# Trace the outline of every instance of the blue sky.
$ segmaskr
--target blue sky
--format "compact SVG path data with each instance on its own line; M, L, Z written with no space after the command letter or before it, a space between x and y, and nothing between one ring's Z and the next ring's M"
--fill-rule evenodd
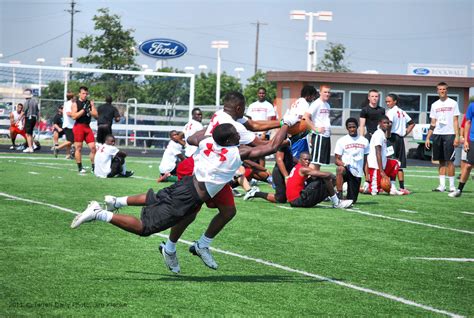
M308 27L308 21L289 20L289 10L299 9L309 11L333 11L334 17L332 22L315 21L314 31L327 32L328 41L318 42L318 54L320 58L328 42L342 43L347 48L346 57L351 69L356 72L372 70L387 74L407 74L407 63L421 63L467 65L473 62L474 1L468 0L374 0L370 1L344 0L323 1L285 0L224 1L210 0L191 1L179 0L94 1L86 0L76 0L78 11L75 21L74 34L76 40L88 34L95 34L92 18L99 8L108 7L112 13L120 15L124 27L133 29L137 43L152 38L169 38L177 40L187 45L189 51L183 57L169 61L170 66L182 69L187 66L207 65L211 71L216 71L216 50L209 47L212 40L229 40L230 47L222 51L222 69L232 75L236 67L244 67L243 79L253 75L256 28L252 23L258 21L266 23L260 30L259 68L265 71L271 70L280 71L305 70L307 45L304 35ZM63 10L69 9L69 1L0 0L0 52L5 56L0 61L20 60L23 64L34 64L38 57L46 58L46 65L59 65L60 58L69 54L70 15ZM142 55L137 58L137 64L154 65L156 60ZM75 57L85 55L84 51L74 48ZM468 70L471 77L474 71Z

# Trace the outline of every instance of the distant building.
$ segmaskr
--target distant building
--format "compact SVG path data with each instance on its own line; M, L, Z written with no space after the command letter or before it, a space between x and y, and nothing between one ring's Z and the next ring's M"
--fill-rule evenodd
M330 101L331 109L331 121L334 128L332 132L332 145L342 135L346 133L344 126L345 120L350 117L359 118L361 107L367 102L367 94L370 89L376 89L380 91L380 106L385 107L385 97L390 93L396 93L400 98L399 105L412 117L417 124L424 124L429 123L429 113L432 103L439 99L436 90L436 84L443 81L449 85L449 97L458 101L461 113L464 113L465 109L469 102L469 88L474 86L474 78L464 77L445 77L377 74L350 73L311 72L303 71L291 71L287 72L267 72L267 80L277 83L277 95L274 103L280 116L299 97L302 87L307 84L315 86L319 90L319 85L325 83L330 85L332 94Z

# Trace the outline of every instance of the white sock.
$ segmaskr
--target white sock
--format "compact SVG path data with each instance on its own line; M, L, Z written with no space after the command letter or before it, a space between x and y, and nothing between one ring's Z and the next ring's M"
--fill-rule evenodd
M128 196L124 196L126 197L117 197L116 200L115 206L116 208L120 208L126 206L128 206L127 202Z
M439 178L439 183L441 188L445 188L446 182L445 184L446 179L445 181L445 175L440 175Z
M171 253L175 253L176 251L176 242L172 242L168 237L168 239L165 244L165 248L166 252Z
M339 197L338 199L337 194L334 195L330 197L330 198L333 204L336 205L339 203Z
M450 188L455 188L455 181L454 176L448 176L448 177Z
M207 248L209 247L213 240L213 238L209 238L207 237L203 234L199 240L197 242L200 248Z
M396 188L395 181L391 180L391 190L398 190Z
M113 216L113 213L109 211L103 210L101 210L101 211L97 213L96 220L97 220L105 222L110 222Z

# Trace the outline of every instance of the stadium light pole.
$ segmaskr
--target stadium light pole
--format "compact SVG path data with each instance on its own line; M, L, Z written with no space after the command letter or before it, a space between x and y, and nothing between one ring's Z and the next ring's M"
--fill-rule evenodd
M291 10L290 13L290 19L295 20L305 20L309 16L308 31L308 37L307 60L307 71L312 71L311 66L313 58L312 55L314 55L317 53L311 54L313 47L313 18L316 17L322 21L332 21L333 15L332 11L327 11L309 12L302 10Z
M216 48L217 50L217 69L216 76L217 74L216 83L216 110L218 110L220 105L220 92L221 62L221 49L227 48L229 47L229 43L230 42L221 40L219 41L212 41L211 46L212 48Z
M184 67L184 69L185 73L192 74L194 73L195 68L192 66L188 66Z
M64 74L64 86L63 99L65 103L67 100L68 82L69 75L69 71L65 69ZM70 67L70 64L71 66L73 62L73 58L69 57L62 57L60 61L61 65L65 67Z
M16 71L14 65L17 65L22 63L18 60L13 60L8 62L13 65L12 70L12 107L15 107L16 101Z
M42 82L42 66L45 62L45 59L43 58L37 58L36 61L39 65L38 82L39 86L38 91L38 97L41 98ZM41 100L40 101L41 103Z
M317 66L317 42L320 41L326 41L327 39L327 33L325 32L313 32L312 34L313 48L310 54L312 56L311 69L311 70L315 71ZM307 33L306 38L307 40L309 36Z
M198 68L200 71L200 73L204 73L208 68L207 65L199 65Z

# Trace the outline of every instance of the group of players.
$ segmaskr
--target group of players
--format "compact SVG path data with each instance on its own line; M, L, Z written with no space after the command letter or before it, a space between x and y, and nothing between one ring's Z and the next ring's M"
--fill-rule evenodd
M179 181L155 193L152 189L142 194L120 197L105 195L105 210L95 201L91 202L84 212L76 216L70 227L75 229L84 223L96 220L110 223L124 230L140 236L148 236L170 228L169 239L158 247L168 269L179 274L180 268L176 251L176 244L188 226L193 222L204 203L210 208L217 208L218 212L202 235L189 249L192 254L199 256L205 265L213 270L219 268L209 249L214 238L237 213L230 185L243 161L249 159L256 160L276 152L276 165L273 171L273 179L277 190L274 195L257 192L246 198L259 197L275 202L288 202L295 207L310 207L329 197L335 208L348 208L356 201L364 171L368 169L368 193L375 195L380 192L381 180L387 176L391 178L389 193L397 195L407 194L395 188L395 179L398 175L404 158L398 151L403 148L403 137L413 129L413 122L406 113L396 105L398 97L392 94L388 95L386 101L390 111L381 113L378 103L378 92L371 90L368 97L371 109L362 110L360 123L356 118L349 118L345 124L348 134L337 141L335 153L337 169L337 177L327 172L320 172L320 166L330 162L330 134L329 105L330 89L329 85L321 85L318 99L315 87L305 85L299 98L281 120L256 120L244 117L245 99L242 94L235 92L227 94L224 99L224 108L213 115L208 127L194 132L184 138L187 144L197 148L176 167ZM430 131L435 133L433 145L433 156L442 162L450 149L448 142L458 139L457 127L453 124L454 136L453 140L435 128L445 128L451 114L456 117L456 107L447 96L446 84L441 82L438 86L441 108L435 102L431 110L432 125ZM140 218L116 212L124 206L143 206ZM270 140L263 140L253 133L277 128L276 133ZM386 158L392 155L387 148L387 137L393 141L395 159ZM340 198L343 180L348 183L347 200ZM311 151L307 150L293 147L304 140ZM474 103L468 109L468 126L474 112ZM472 163L473 151L468 151L468 162ZM467 152L472 144L465 143ZM379 113L377 118L367 115ZM335 178L337 192L333 189ZM376 123L375 130L372 126L374 119ZM403 180L399 180L403 190ZM299 159L295 162L295 153Z
M97 109L93 101L88 99L88 87L81 86L77 97L71 92L66 93L67 101L62 105L58 107L57 112L53 120L54 133L53 137L54 143L52 150L56 158L60 149L66 148L66 159L71 158L71 148L74 147L74 157L80 174L86 174L86 170L82 164L82 148L84 141L90 150L91 171L98 177L103 178L119 176L126 177L133 175L133 171L127 171L125 161L126 153L115 147L115 139L111 131L112 120L118 121L120 116L116 108L111 105L112 99L109 95L106 99L106 103ZM18 133L28 140L28 146L23 152L34 152L28 137L32 138L33 132L39 113L37 101L31 96L31 90L26 89L25 93L26 99L26 108L20 103L10 115L10 132L12 143L11 149L16 149L15 140ZM94 133L90 126L92 118L98 119L97 143L96 145ZM65 135L65 141L60 146L58 140Z

